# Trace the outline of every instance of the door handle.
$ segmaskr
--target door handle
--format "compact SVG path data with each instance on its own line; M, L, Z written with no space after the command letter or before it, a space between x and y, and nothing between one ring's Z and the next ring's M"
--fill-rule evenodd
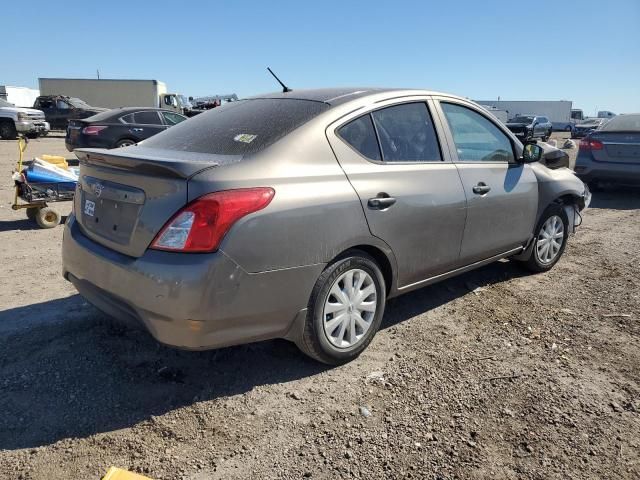
M144 130L143 128L132 128L132 131L136 132L140 132Z
M483 182L480 182L475 186L472 189L475 194L483 195L487 193L491 190L491 187L490 187Z
M388 208L396 203L396 198L390 197L387 193L381 192L375 197L368 200L367 204L370 209L383 210Z

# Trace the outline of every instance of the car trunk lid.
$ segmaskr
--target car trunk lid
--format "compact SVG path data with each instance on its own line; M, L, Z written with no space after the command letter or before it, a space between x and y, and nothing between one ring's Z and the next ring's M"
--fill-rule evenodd
M595 161L631 164L640 164L640 132L635 132L597 131L592 133L590 137L592 141L594 140L602 143L602 148L598 149L592 149L592 154Z
M75 199L75 213L82 232L92 240L118 252L134 257L142 256L158 232L173 214L187 203L188 193L188 180L198 172L230 161L217 155L158 150L140 147L130 147L116 150L86 149L76 150L80 163L79 189Z

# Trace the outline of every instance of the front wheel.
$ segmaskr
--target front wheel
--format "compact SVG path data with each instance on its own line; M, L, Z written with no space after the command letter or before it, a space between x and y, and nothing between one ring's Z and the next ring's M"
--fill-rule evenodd
M7 140L14 140L17 136L17 131L15 125L13 121L8 120L6 121L0 122L0 138Z
M364 252L353 250L340 257L327 267L316 282L310 298L304 330L299 346L304 353L321 362L332 365L339 365L355 359L370 343L378 330L383 317L386 299L385 280L375 260Z
M534 272L544 272L550 270L559 260L565 249L568 237L569 227L568 218L564 209L560 204L552 204L544 211L536 229L536 235L529 257L522 262L526 268Z

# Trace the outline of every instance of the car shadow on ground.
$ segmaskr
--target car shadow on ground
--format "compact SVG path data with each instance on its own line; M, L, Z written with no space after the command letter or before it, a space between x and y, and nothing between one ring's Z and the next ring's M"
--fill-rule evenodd
M133 426L175 409L205 400L219 399L248 392L257 386L284 383L316 375L331 368L308 359L286 340L276 340L211 351L195 352L182 351L159 345L146 331L128 329L115 325L76 295L67 298L16 308L0 313L0 449L31 448L49 444L65 438L83 437ZM475 288L501 282L525 274L522 270L511 262L500 262L450 280L409 293L390 302L381 327L385 329L467 294Z
M16 220L8 220L0 221L0 232L14 231L23 230L38 230L42 229L38 225L35 220L31 220L27 218ZM58 227L62 226L66 222L67 216L62 215L61 218L60 224ZM26 215L26 211L24 214Z
M627 187L609 186L601 189L593 193L590 208L599 209L631 210L640 209L640 188Z

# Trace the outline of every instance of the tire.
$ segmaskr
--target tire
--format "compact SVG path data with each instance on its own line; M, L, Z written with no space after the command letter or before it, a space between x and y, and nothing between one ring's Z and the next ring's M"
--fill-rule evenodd
M124 148L136 144L134 143L138 143L134 140L130 139L124 139L120 140L115 144L115 148Z
M386 288L384 278L375 260L364 252L357 250L351 250L339 257L325 269L318 279L311 294L303 334L298 346L305 354L325 364L338 365L346 363L356 358L367 348L380 326L384 312L386 300ZM358 292L349 293L346 282L350 279L354 283L361 283ZM331 321L346 315L344 320L331 325ZM366 305L366 309L359 310L356 305ZM325 312L325 307L331 308L334 312ZM366 295L358 300L358 293ZM343 309L339 307L348 303ZM365 330L364 325L369 325Z
M536 227L534 240L529 257L523 260L524 267L533 272L545 272L551 269L560 259L565 249L569 232L567 215L562 205L556 204L551 204L543 213ZM545 242L550 250L546 250L543 243L539 249L538 245L547 239L548 232L556 232L552 235L560 235L558 222L561 222L561 237L557 237L553 240ZM546 258L546 253L553 254L552 256ZM559 249L556 245L561 238ZM554 221L555 217L555 228L551 228Z
M567 132L572 132L572 127L569 125L565 127L564 131Z
M36 221L39 227L44 229L53 228L60 224L61 218L60 214L56 211L49 207L43 207L38 210L36 217Z
M40 207L31 207L26 209L26 214L29 219L35 221L38 214L39 208Z
M0 138L7 140L12 140L17 138L17 131L13 122L9 120L10 121L4 121L0 122Z

